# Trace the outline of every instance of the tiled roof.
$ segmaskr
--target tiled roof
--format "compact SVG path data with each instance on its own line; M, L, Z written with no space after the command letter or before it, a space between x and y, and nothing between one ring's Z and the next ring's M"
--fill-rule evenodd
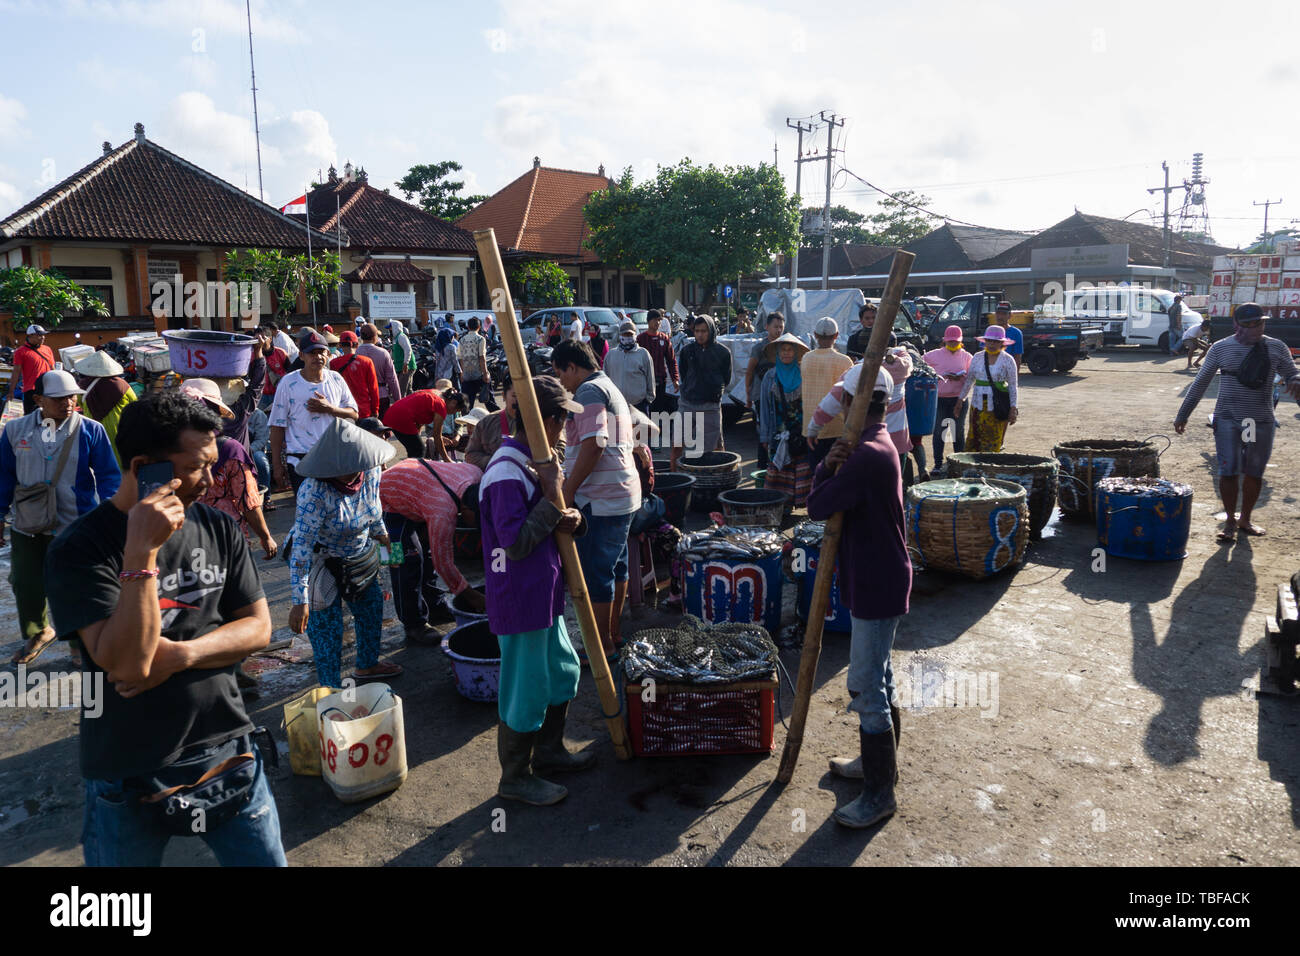
M864 244L842 244L833 246L831 250L829 275L838 276L859 274L875 262L891 257L898 247ZM820 277L822 270L823 251L821 246L809 246L800 248L799 274L800 278L813 278Z
M606 175L550 168L537 165L503 188L459 220L457 224L468 230L492 227L502 249L536 253L572 261L595 262L600 258L582 245L588 233L583 209L591 193L611 187L613 183Z
M390 283L427 282L432 279L432 274L412 264L409 257L405 260L378 260L367 257L361 266L344 276L345 281L357 283Z
M954 271L967 271L985 266L990 258L1028 238L1028 233L1015 231L947 223L902 248L917 255L911 271L915 273ZM863 271L867 274L887 273L890 267L891 253L872 263Z
M156 242L294 249L307 243L303 225L227 182L146 139L138 137L106 153L0 222L0 240L19 238L65 240Z
M1076 212L1073 215L1007 250L986 264L991 268L1029 267L1033 249L1128 243L1129 260L1132 265L1163 266L1164 237L1162 228ZM1175 234L1171 238L1171 266L1188 269L1209 270L1213 256L1233 251L1228 248L1191 242Z
M474 255L475 247L471 233L454 224L431 215L414 205L361 181L340 181L334 184L326 183L311 191L307 199L311 222L321 232L334 234L340 217L348 246L354 248L389 249L437 254Z

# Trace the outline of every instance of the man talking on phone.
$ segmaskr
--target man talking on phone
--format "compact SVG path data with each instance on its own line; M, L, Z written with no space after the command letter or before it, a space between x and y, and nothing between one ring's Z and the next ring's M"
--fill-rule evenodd
M240 660L269 644L272 622L251 553L235 521L198 500L211 483L220 418L204 404L177 392L152 393L124 409L115 442L128 472L114 496L72 523L50 546L46 568L48 598L58 635L82 643L86 670L104 686L96 701L102 713L84 713L80 725L80 764L87 794L82 848L87 866L157 866L171 836L201 836L223 866L285 866L278 815L234 675ZM172 477L140 498L150 480L167 477L167 464Z

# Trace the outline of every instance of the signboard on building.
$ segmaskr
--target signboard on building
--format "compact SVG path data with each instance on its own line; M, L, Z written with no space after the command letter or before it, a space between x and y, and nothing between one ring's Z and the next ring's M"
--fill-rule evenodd
M370 292L369 297L367 317L388 319L393 318L409 318L413 319L416 315L416 297L414 292Z
M148 258L147 263L149 284L152 288L153 283L160 281L172 284L175 280L175 276L181 273L180 264L178 260Z
M1104 275L1122 273L1129 267L1129 246L1125 243L1102 245L1032 249L1031 254L1031 270L1034 275L1056 277L1068 274L1081 275Z

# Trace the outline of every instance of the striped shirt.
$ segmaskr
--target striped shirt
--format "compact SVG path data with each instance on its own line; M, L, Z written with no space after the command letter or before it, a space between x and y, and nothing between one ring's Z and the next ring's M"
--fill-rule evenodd
M1248 388L1239 382L1235 373L1253 346L1237 342L1235 336L1228 336L1210 346L1197 377L1189 388L1176 418L1175 423L1185 423L1203 396L1214 374L1221 371L1218 397L1215 408L1215 417L1237 421L1252 419L1258 422L1275 423L1272 395L1275 375L1270 374L1259 388ZM1261 336L1270 360L1271 370L1289 385L1300 375L1288 348L1281 340L1268 336Z
M640 488L633 457L634 431L627 403L613 383L603 372L593 372L576 390L573 399L584 407L582 413L570 413L566 426L566 446L574 450L564 459L565 475L571 474L580 453L578 447L586 440L594 437L601 450L597 463L575 494L575 507L582 508L590 505L593 516L622 515L637 511L641 505Z
M366 471L360 491L346 496L322 479L306 478L298 490L290 573L290 584L294 605L308 605L308 579L315 547L319 545L326 554L346 558L356 558L367 552L372 539L387 535L387 530L382 518L379 489L380 466Z
M988 361L986 352L982 350L973 356L960 395L962 402L970 396L972 409L989 411L993 409L992 387L988 385L978 385L980 381L1007 382L1011 408L1018 408L1018 376L1016 362L1011 355L1004 351L994 360Z
M384 512L400 514L406 519L424 521L427 527L430 551L435 570L453 594L458 594L470 586L454 563L454 535L459 516L456 503L428 468L433 468L451 490L461 496L482 477L482 471L475 464L407 459L396 464L384 472L380 480L380 497Z
M907 454L911 448L905 405L905 383L912 369L911 359L905 349L892 350L899 360L882 366L894 383L886 413L885 423L891 440L899 454ZM838 417L846 417L853 397L844 387L844 379L840 378L817 407L807 430L807 437L810 441L820 438L822 429ZM862 362L857 362L854 367L859 368Z

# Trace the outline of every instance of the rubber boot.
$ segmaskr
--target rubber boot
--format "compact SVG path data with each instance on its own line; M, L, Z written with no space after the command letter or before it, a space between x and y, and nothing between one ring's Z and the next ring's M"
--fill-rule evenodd
M850 828L861 829L869 827L894 814L897 808L894 792L894 780L896 772L896 753L894 733L870 734L860 731L860 745L864 775L863 791L855 801L833 812L835 822Z
M863 776L861 755L850 758L844 757L834 757L830 759L829 764L830 771L835 775L843 778L861 780ZM849 691L851 701L859 696L859 692Z
M567 789L536 776L530 770L529 765L537 733L520 734L510 729L504 721L498 723L498 755L503 770L497 794L504 799L516 800L535 806L553 805L567 797Z
M568 703L548 707L544 723L538 734L533 752L532 767L537 773L578 771L591 768L596 762L595 754L588 751L576 754L569 752L565 746L563 739Z

